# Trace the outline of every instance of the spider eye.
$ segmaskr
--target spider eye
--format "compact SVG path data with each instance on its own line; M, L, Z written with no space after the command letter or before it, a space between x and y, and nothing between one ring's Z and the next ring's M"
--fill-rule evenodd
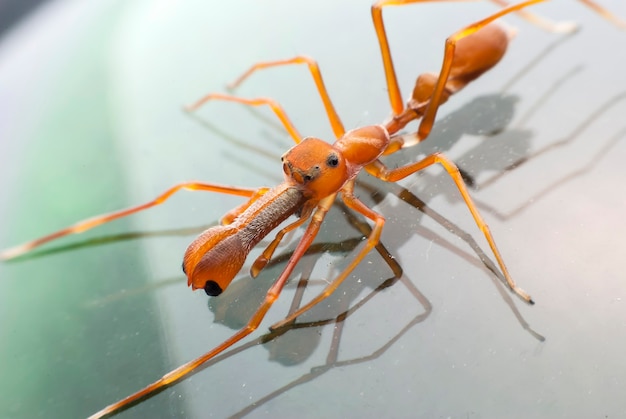
M339 160L337 156L338 155L332 154L327 158L326 164L330 167L337 167L339 163Z

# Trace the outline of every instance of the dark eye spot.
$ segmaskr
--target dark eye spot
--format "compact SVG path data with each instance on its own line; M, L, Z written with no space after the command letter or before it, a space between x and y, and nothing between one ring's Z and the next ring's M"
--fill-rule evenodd
M339 162L338 156L334 154L332 154L327 158L326 164L330 167L337 167Z
M312 176L308 175L305 175L303 179L304 179L305 182L308 182L312 180Z

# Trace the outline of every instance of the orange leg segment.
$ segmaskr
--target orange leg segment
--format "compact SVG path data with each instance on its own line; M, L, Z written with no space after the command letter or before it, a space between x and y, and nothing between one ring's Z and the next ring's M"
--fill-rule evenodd
M578 29L577 23L569 22L554 22L547 19L524 10L521 10L515 13L517 13L525 19L539 27L547 31L557 33L570 33ZM621 29L626 29L626 21L618 17L608 10L594 1L590 0L578 0L583 4L614 25ZM509 2L502 0L490 0L493 2L503 7L507 7Z
M626 30L626 21L618 17L603 7L591 0L578 0L593 10L601 16L613 24L622 29Z
M298 317L325 299L333 293L356 267L379 242L381 233L384 226L385 221L384 217L369 208L355 197L353 193L354 185L354 181L350 181L342 190L342 196L345 203L348 207L360 213L374 222L375 224L371 232L367 238L365 245L345 269L318 295L308 303L289 315L289 316L271 326L269 330L274 330L287 325L292 322Z
M510 275L493 237L487 224L482 217L470 196L464 181L457 166L450 160L441 153L435 153L423 159L423 160L394 169L389 169L378 160L366 168L369 173L385 181L391 182L395 182L437 163L442 165L446 171L451 177L461 194L477 225L484 235L497 261L510 289L526 302L530 304L535 304L527 293L517 286L515 282Z
M430 134L442 96L444 88L449 76L452 67L456 43L461 39L477 31L497 19L512 12L520 10L525 7L542 2L547 0L529 0L510 6L464 28L446 39L444 58L442 66L436 86L418 130L418 136L421 140L425 138Z
M302 137L280 104L270 98L265 98L247 99L225 94L216 93L212 93L206 95L191 105L186 106L186 110L191 112L196 110L208 101L214 100L218 100L235 102L250 106L258 106L265 105L269 106L279 119L287 131L296 143L300 143L302 141Z
M150 208L161 204L171 197L172 195L181 190L217 192L251 198L261 195L265 189L251 189L196 182L187 182L175 185L151 201L143 204L118 211L93 217L79 222L73 225L50 234L15 247L6 250L0 253L0 260L8 260L19 256L29 251L46 243L68 235L81 233L103 224Z
M262 196L270 190L270 188L264 187L256 190L249 200L237 207L233 209L228 212L222 217L220 221L222 225L227 225L232 223L234 219L242 213Z
M259 62L253 65L243 74L233 82L228 85L228 89L233 89L239 86L245 80L252 75L256 71L273 67L302 64L306 64L315 83L324 106L330 123L334 133L337 138L341 137L345 133L345 129L328 93L324 83L318 63L312 58L305 56L298 56L284 60L268 61Z
M253 278L256 278L264 267L265 267L270 260L278 246L282 240L285 234L297 228L306 222L308 217L301 216L301 218L289 225L284 228L277 233L275 237L272 241L266 248L261 255L260 254L252 265L250 269L250 273Z

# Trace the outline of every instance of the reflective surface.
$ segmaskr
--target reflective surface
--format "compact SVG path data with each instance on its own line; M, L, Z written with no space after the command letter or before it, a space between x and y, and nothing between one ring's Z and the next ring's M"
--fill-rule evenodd
M472 193L492 231L514 278L538 303L531 308L510 295L480 258L494 258L447 175L435 167L398 185L386 185L364 176L358 195L388 219L382 241L406 272L399 282L377 293L372 292L393 274L374 252L335 295L300 320L333 319L353 306L345 321L292 330L263 345L254 340L288 312L301 272L312 279L303 299L309 299L345 264L362 236L338 207L330 213L319 239L331 253L310 255L262 325L242 346L193 376L126 411L120 417L345 417L619 417L626 413L623 390L626 379L626 293L624 251L626 196L623 185L625 64L620 54L626 35L575 2L556 1L533 9L549 17L579 21L584 29L574 36L550 35L514 17L505 19L520 30L503 63L445 104L429 141L387 161L396 166L439 148L474 177L480 188ZM148 201L174 183L195 179L250 187L276 184L281 178L279 156L292 144L265 109L255 112L232 104L212 103L190 117L180 107L211 91L220 91L253 62L305 53L318 59L329 91L347 128L381 122L390 112L368 2L264 2L167 2L56 2L23 25L0 45L3 120L0 135L2 193L0 247L16 244L93 215ZM164 373L214 347L244 324L283 265L276 264L254 280L244 273L219 299L190 291L180 270L181 255L193 237L240 200L213 194L182 193L159 208L49 246L38 256L0 265L2 395L0 417L83 417L161 377ZM445 36L494 10L489 3L418 5L384 12L401 86L406 97L418 72L438 70ZM333 138L307 70L296 67L258 73L237 92L244 97L271 96L281 102L302 134ZM603 0L601 4L626 17L622 2ZM522 158L528 162L501 176L503 169Z

